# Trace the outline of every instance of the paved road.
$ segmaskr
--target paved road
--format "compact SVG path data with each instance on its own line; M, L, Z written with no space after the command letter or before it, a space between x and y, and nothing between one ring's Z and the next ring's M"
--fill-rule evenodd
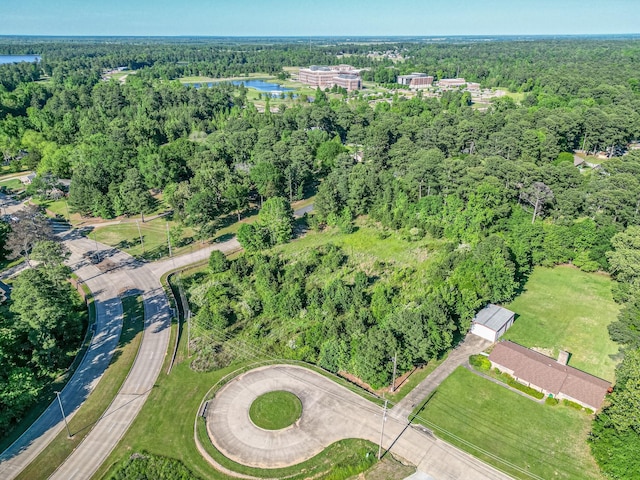
M241 375L223 387L209 404L207 411L207 431L215 446L227 457L239 463L260 468L275 468L296 464L312 457L334 442L346 438L363 438L379 444L382 420L382 408L311 370L289 365L279 365L258 368ZM408 426L407 422L387 417L384 430L383 447L412 463L421 471L437 479L492 480L505 480L509 477L465 453L417 428ZM277 431L269 431L258 428L250 421L248 410L252 402L260 395L273 390L287 390L298 396L303 404L303 415L293 426Z
M147 265L136 261L130 257L129 264L119 267L127 270L131 283L129 288L142 294L144 303L145 321L144 335L137 356L126 380L110 406L83 441L72 454L50 478L67 480L90 478L115 447L129 427L144 404L161 370L166 354L169 341L171 316L168 301L158 279Z
M446 359L424 380L390 410L390 416L398 420L408 421L408 417L412 414L413 409L433 393L436 389L458 366L465 365L470 355L478 354L487 348L492 343L487 340L472 334L468 334L463 342L450 352Z
M71 239L66 243L71 251L70 263L76 274L87 284L94 294L96 310L96 332L81 363L70 380L61 392L61 400L68 416L72 417L97 384L110 361L118 342L122 325L122 305L117 293L122 285L133 285L125 270L116 270L103 274L98 268L87 261L83 255L87 248L86 239ZM64 427L58 404L55 400L29 429L0 456L0 478L12 479L29 464ZM112 262L127 262L127 255L115 252L111 257ZM102 245L103 253L111 249ZM95 243L91 242L90 249L95 250Z
M119 268L126 269L131 280L131 287L142 292L144 301L145 317L145 329L141 346L133 366L122 388L108 409L89 434L66 461L61 465L51 478L65 480L90 478L97 470L116 446L139 412L147 398L161 370L167 351L170 334L170 311L168 301L159 281L161 275L171 270L208 258L213 248L228 252L241 248L235 238L192 253L164 261L147 264L136 261L130 256L128 263Z
M239 243L234 239L179 257L152 264L142 264L123 252L78 235L77 231L69 233L66 243L72 253L69 262L80 279L84 281L94 294L97 315L95 333L88 350L79 367L61 393L61 398L66 415L71 418L97 384L109 363L117 346L122 325L122 305L118 295L128 293L143 293L145 312L145 332L138 356L123 388L101 421L59 470L60 478L83 478L92 468L94 472L115 446L141 408L161 369L170 335L170 315L167 301L158 279L163 273L207 258L213 249L229 252L240 248ZM55 400L24 434L0 456L0 478L14 479L65 427L58 404ZM91 264L87 257L97 251L103 260L99 266ZM104 435L104 429L110 431L109 435Z

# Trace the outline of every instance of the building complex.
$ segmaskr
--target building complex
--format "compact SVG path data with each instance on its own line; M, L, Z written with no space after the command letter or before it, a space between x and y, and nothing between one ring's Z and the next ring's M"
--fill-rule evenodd
M336 85L350 91L360 89L362 85L359 70L349 65L325 66L318 66L314 65L307 68L300 68L298 76L298 81L313 87L326 88L330 88Z

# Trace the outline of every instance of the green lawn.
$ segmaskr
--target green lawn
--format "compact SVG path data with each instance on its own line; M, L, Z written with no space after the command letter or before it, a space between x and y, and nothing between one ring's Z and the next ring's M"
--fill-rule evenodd
M0 181L0 187L5 187L8 192L9 193L24 189L24 185L23 184L19 178L12 178Z
M117 349L109 366L93 392L69 422L69 429L73 435L69 439L64 429L21 473L17 478L27 480L47 479L54 471L73 451L90 431L92 427L106 410L124 382L136 357L142 337L143 321L144 316L142 299L141 295L123 298L123 310L124 314L123 327Z
M440 437L517 478L568 479L584 480L601 478L586 442L591 420L590 416L569 407L540 404L517 394L459 367L439 387L414 422L424 424ZM516 468L495 460L494 456L498 457Z
M143 223L127 222L95 228L88 237L102 243L118 248L134 256L150 259L156 259L168 255L167 228L167 218L157 218ZM181 246L172 245L172 253L176 255L188 252L197 247L193 239L194 230L185 226L183 233ZM168 221L170 228L176 224L172 221ZM139 235L142 234L142 243Z
M290 392L284 391L272 391L259 396L251 405L249 411L249 415L252 422L258 427L269 430L279 430L287 427L293 424L300 418L302 411L302 405L300 400L297 396Z
M68 220L69 218L69 214L68 205L65 199L53 200L44 200L35 198L31 198L31 202L44 208L45 208L47 214L52 217L58 216ZM77 224L78 215L71 216L73 221L75 219L72 217L77 217L76 222L72 222Z
M607 380L613 380L615 367L618 362L618 347L609 337L607 327L618 315L619 307L612 299L611 287L612 281L607 275L586 273L567 266L562 266L551 269L539 267L535 269L526 283L524 293L506 307L517 313L516 322L503 337L530 348L537 348L545 354L556 357L559 350L565 350L571 353L570 365Z

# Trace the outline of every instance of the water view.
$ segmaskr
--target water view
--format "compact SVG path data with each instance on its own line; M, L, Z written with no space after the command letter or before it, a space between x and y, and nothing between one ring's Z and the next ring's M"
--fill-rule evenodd
M37 55L0 55L0 64L16 63L23 62L34 62L39 61L41 57Z
M295 89L284 87L281 85L260 80L252 79L254 80L235 80L228 82L237 86L244 84L248 88L252 88L261 92L265 92L273 94L278 94L293 91ZM214 85L222 82L209 82L205 84L201 83L191 83L196 88L200 88L204 86L212 87Z

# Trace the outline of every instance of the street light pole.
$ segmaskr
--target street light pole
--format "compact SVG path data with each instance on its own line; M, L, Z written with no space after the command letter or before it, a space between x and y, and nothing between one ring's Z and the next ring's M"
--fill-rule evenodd
M387 405L388 401L389 400L385 400L385 401L382 418L381 434L380 439L378 454L378 460L380 460L382 455L382 445L384 432L384 428L386 420Z
M64 410L62 404L60 396L60 392L56 391L56 394L59 405L63 418L67 432L69 438L73 437L72 436L70 431L69 428Z

